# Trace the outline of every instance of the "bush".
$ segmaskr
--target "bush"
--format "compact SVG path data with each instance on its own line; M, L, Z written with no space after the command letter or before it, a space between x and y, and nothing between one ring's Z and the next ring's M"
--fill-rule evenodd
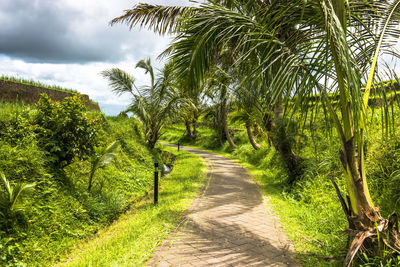
M86 112L86 108L82 100L77 96L65 98L62 103L53 103L47 95L42 95L36 106L37 110L34 116L35 131L38 136L39 144L46 152L47 150L52 158L52 163L57 167L62 169L72 163L75 157L82 160L86 158L94 153L94 148L97 142L96 138L101 126L101 120L99 116L92 116Z
M15 146L16 145L23 144L30 141L35 138L32 130L33 128L29 116L31 109L27 107L21 106L13 107L7 106L2 108L2 113L0 119L0 139L9 143Z

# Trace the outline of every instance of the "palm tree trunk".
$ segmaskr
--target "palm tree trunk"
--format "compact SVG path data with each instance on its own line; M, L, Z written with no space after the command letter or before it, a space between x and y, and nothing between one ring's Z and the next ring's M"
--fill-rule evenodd
M365 177L365 168L362 162L361 155L357 155L353 137L351 139L344 144L344 150L340 150L340 157L346 180L348 183L351 202L349 209L351 209L353 214L357 215L357 220L361 221L364 226L374 227L375 223L382 219L378 211L374 206L371 199Z
M194 136L192 132L190 124L188 120L185 120L186 134L191 137L192 137Z
M283 108L282 102L280 101L275 105L274 112L274 120L273 125L275 129L275 133L271 134L272 143L275 148L280 154L289 172L289 178L288 183L291 184L294 182L301 173L300 166L304 159L293 152L291 143L287 135L286 129L285 125L277 125L278 120L282 118Z
M195 112L192 122L193 132L192 130L193 137L196 137L197 133L197 125L198 117L199 117L197 113L198 112Z
M226 138L229 144L232 149L236 148L236 146L233 141L230 134L227 121L227 90L225 86L224 85L221 89L221 113L222 123L223 125Z
M251 128L251 124L250 122L246 122L246 128L248 137L251 144L255 150L258 150L260 147L259 143L258 145L254 138Z
M151 132L151 135L149 139L148 137L147 144L147 145L149 149L153 149L155 146L158 140L158 129L157 131L154 127Z
M193 131L192 132L194 137L196 137L197 133L197 121L193 121L192 123Z

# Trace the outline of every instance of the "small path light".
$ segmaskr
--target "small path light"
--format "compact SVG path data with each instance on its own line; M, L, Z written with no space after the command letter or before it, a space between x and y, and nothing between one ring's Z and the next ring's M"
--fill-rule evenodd
M157 205L158 203L158 193L159 189L158 182L158 172L159 174L158 168L159 164L157 162L155 163L154 164L155 169L154 174L154 204Z
M180 143L178 141L178 153L180 150Z

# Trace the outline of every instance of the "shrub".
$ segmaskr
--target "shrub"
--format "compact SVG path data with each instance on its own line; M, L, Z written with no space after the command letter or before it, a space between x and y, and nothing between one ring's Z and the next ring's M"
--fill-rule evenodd
M4 141L0 141L0 168L3 172L11 181L16 182L33 182L38 181L45 176L46 171L45 167L46 161L45 153L39 149L36 143L33 139L31 142L26 142L25 144L21 144L14 146Z
M42 95L36 106L37 110L34 116L35 131L38 135L39 145L50 154L53 165L61 169L72 163L75 157L83 160L94 153L94 148L97 142L96 138L101 126L101 120L100 116L93 116L86 112L86 108L79 96L75 96L67 98L61 103L53 103L47 95Z
M4 116L0 116L0 139L9 143L13 145L17 145L26 143L35 138L32 130L32 126L29 117L30 108L21 106L13 107L7 107L1 110Z

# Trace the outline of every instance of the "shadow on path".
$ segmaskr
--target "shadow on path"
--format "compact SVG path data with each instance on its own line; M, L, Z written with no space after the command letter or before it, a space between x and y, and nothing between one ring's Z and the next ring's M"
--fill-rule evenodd
M204 158L210 165L209 175L210 179L209 185L203 197L196 200L185 224L168 240L159 248L149 262L149 266L281 266L300 266L293 258L293 249L279 225L279 219L272 212L267 209L257 184L253 182L246 170L231 160L215 154L191 148L182 148L185 150L196 154Z

